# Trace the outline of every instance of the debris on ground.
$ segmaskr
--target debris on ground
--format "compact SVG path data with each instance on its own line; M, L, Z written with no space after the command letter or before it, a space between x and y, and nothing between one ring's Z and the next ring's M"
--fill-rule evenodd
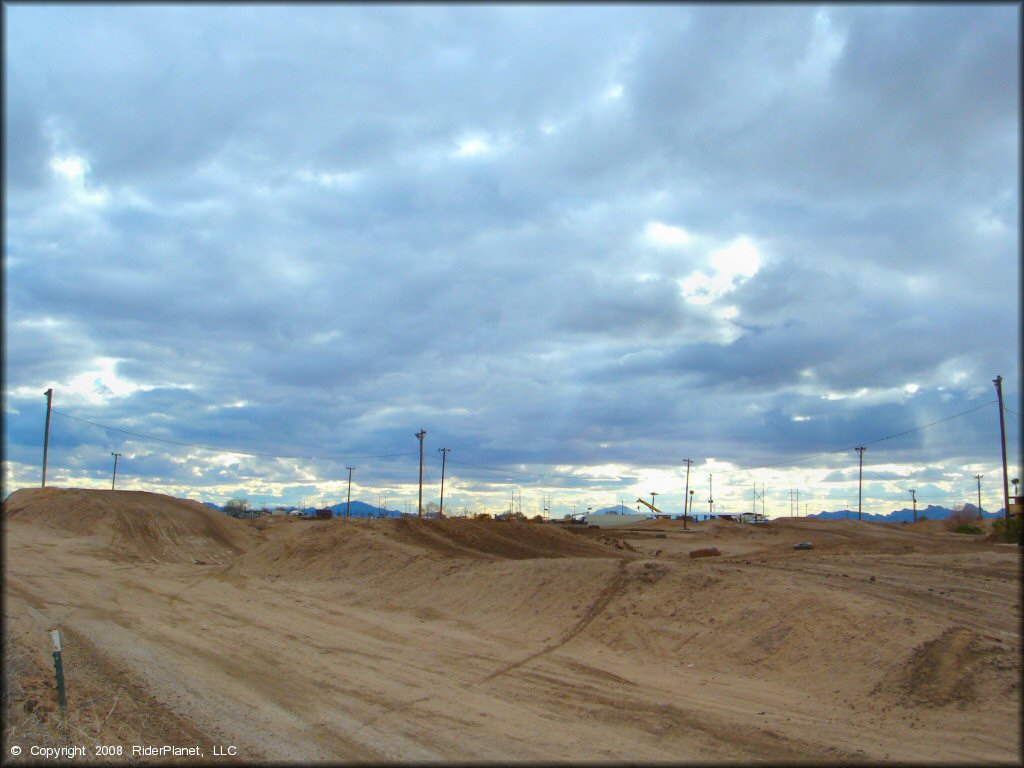
M716 548L704 548L702 549L694 550L689 553L690 558L695 558L717 556L721 555L721 552Z

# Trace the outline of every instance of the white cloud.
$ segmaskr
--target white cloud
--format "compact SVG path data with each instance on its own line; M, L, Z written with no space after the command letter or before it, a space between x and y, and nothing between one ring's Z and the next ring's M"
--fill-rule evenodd
M50 167L63 182L70 199L77 205L92 208L105 206L110 200L110 192L104 188L95 188L87 182L90 169L89 163L84 157L72 154L66 155L52 157L50 161Z
M9 82L5 350L9 457L31 469L41 393L52 383L71 413L196 442L301 456L407 452L419 427L473 464L596 467L633 473L675 462L690 446L726 458L798 455L854 424L882 434L965 409L968 395L991 397L994 372L1019 382L1016 328L1018 113L1016 10L1011 6L915 7L892 13L864 6L721 9L714 7L596 6L584 14L552 6L521 13L477 6L421 24L417 9L308 6L238 15L227 7L101 9L12 6L7 13ZM989 437L967 420L960 434L885 449L986 455ZM365 486L409 487L410 467L359 463ZM286 492L294 469L253 461L244 481ZM195 475L168 460L155 472L176 488L243 480ZM335 468L309 466L302 479L328 489ZM195 384L185 392L154 384L176 378ZM486 483L468 473L459 481L480 494Z
M648 243L661 247L680 247L689 244L693 239L690 233L683 227L665 224L657 221L649 221L646 225L644 231L644 237Z

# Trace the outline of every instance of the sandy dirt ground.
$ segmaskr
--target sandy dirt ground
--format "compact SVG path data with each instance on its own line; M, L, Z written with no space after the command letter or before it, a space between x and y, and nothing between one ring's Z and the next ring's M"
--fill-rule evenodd
M946 531L933 522L910 526L792 518L761 525L651 521L623 529L482 521L233 519L193 502L148 493L47 488L18 490L3 503L5 653L19 663L15 711L53 713L55 697L49 627L63 631L72 744L138 746L200 746L203 761L284 762L814 762L1021 763L1021 585L1019 547ZM16 744L28 753L30 736L6 729L4 758ZM693 559L689 553L709 547L721 554Z

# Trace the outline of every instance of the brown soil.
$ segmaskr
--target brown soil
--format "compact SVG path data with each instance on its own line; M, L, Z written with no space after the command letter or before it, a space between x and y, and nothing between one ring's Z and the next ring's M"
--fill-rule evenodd
M59 744L48 630L58 626L64 635L71 743L89 744L201 746L209 763L215 747L234 746L242 762L582 761L587 762L1020 762L1020 581L1018 548L943 530L930 521L913 526L788 518L761 525L651 521L620 529L481 521L232 519L194 502L154 494L47 488L17 491L4 503L6 708L5 759L11 745ZM694 559L690 553L713 547L720 556Z

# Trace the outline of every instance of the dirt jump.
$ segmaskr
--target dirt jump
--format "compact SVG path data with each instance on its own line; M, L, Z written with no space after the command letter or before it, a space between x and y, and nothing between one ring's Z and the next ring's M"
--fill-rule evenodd
M5 761L33 761L29 747L83 745L86 761L232 763L670 762L675 763L832 762L1020 763L1020 548L936 527L787 518L756 525L651 521L619 529L485 520L232 518L198 503L151 493L50 488L17 490L4 503ZM49 634L61 630L68 705L66 719L58 711ZM157 756L139 748L164 746L182 750ZM121 748L101 758L92 753L97 744Z

